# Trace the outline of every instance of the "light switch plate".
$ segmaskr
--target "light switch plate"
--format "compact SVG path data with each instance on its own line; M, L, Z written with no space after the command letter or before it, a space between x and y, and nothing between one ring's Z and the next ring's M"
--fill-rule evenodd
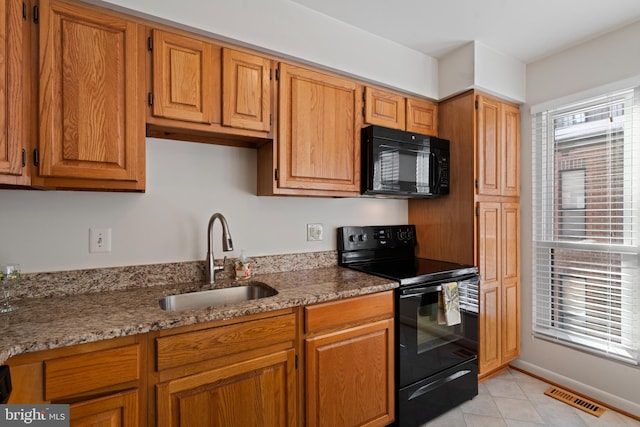
M111 252L111 228L90 228L89 233L89 253L102 253Z
M319 223L313 223L311 224L307 224L307 241L322 241L323 239L323 224Z

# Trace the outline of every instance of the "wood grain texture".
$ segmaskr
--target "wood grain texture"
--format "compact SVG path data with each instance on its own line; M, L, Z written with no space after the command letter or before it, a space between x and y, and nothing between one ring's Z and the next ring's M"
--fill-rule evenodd
M519 203L502 203L502 282L501 321L502 363L505 364L518 357L520 353L521 320L520 281L520 208Z
M382 316L393 317L394 309L393 291L379 293L373 294L331 302L308 306L304 307L305 325L305 333L311 333L340 326L375 318Z
M278 155L279 187L302 190L339 191L359 196L360 188L360 139L361 117L357 112L359 111L361 87L353 81L282 63L280 67L280 77Z
M377 125L395 129L405 130L406 124L406 100L404 96L399 94L368 86L365 86L365 123L373 125Z
M502 165L503 163L502 173L501 194L504 196L519 197L520 193L520 111L518 107L507 103L502 103L501 134L503 139L502 144L503 154Z
M295 340L295 314L277 317L225 326L180 334L156 339L156 366L158 370L162 370L223 356L230 354L267 346L278 343Z
M477 100L478 106L477 117L478 123L477 130L478 164L478 194L487 195L501 195L502 165L503 158L502 154L501 121L501 103L495 99L478 94Z
M137 391L132 390L87 401L76 403L70 405L70 427L113 427L118 426L135 427L139 425L139 419L138 396Z
M292 427L296 425L296 396L295 351L292 349L251 359L222 368L211 370L161 383L156 386L157 414L157 425L177 427L206 426L215 427L276 426L288 426Z
M438 136L438 104L426 100L409 97L406 103L406 131L427 135Z
M94 390L98 390L111 386L136 380L140 378L140 353L138 344L124 347L58 358L44 361L44 374L45 400L54 400L81 394Z
M73 179L76 187L91 187L95 184L98 188L110 181L126 181L120 188L144 189L144 151L144 133L141 98L141 63L139 55L139 27L137 23L112 13L101 14L97 9L51 0L43 0L40 4L40 95L39 104L40 160L39 175L45 177Z
M393 359L394 355L393 342L393 319L388 319L306 339L306 390L307 396L306 425L310 427L321 426L385 426L394 420L394 404Z
M196 39L160 30L153 30L153 89L154 99L152 111L155 116L190 122L203 123L211 123L220 97L220 93L214 93L213 75L214 55L219 55L219 49L215 50L212 44Z
M230 49L222 49L222 100L223 112L222 119L224 125L252 130L269 132L271 128L271 81L270 77L271 67L271 60L266 58Z

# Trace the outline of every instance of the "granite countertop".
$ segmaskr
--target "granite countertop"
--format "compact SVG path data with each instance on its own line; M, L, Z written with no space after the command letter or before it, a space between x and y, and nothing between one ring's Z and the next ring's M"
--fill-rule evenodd
M158 301L162 296L198 290L210 289L210 284L189 283L154 286L130 289L120 289L60 296L25 298L16 301L17 310L9 313L0 313L0 365L10 357L24 353L50 349L113 338L251 314L335 300L393 289L399 285L395 282L336 266L256 275L251 280L262 282L278 291L277 296L213 308L169 312L161 310ZM214 287L233 286L244 283L227 279L217 282Z

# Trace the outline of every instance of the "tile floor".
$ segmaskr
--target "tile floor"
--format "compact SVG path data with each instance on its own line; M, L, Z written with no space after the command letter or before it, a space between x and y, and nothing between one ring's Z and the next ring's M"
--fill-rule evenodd
M608 409L598 418L543 394L550 385L518 371L510 369L479 384L479 394L473 399L429 422L421 427L527 427L532 426L591 427L640 427L640 422Z

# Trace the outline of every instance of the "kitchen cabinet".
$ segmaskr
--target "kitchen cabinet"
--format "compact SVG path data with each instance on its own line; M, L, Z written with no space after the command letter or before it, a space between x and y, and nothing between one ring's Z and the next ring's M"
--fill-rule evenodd
M273 143L259 147L258 160L258 195L355 196L360 195L360 130L362 126L361 108L362 88L355 81L288 64L280 63L279 74L278 134Z
M427 135L437 136L437 104L427 100L411 97L406 97L405 95L387 90L367 86L365 89L365 104L364 108L365 124L377 125Z
M39 5L39 142L34 156L37 170L32 177L32 185L46 187L128 190L142 191L145 187L145 140L143 122L143 63L140 56L141 28L135 21L123 15L84 5L54 0L40 0Z
M203 329L185 328L155 337L155 363L158 381L155 386L156 404L156 426L242 426L253 425L276 426L293 426L297 424L296 407L296 387L297 381L295 341L296 335L296 317L290 309L271 317Z
M468 264L477 265L482 279L480 284L479 349L479 377L485 377L501 369L518 356L520 351L520 239L519 180L519 108L515 105L476 91L470 91L441 102L438 109L439 121L439 136L451 140L451 190L448 196L430 200L409 200L409 222L416 224L418 245L417 252L418 256Z
M273 93L271 59L248 52L232 49L209 39L173 29L154 28L149 30L149 106L147 120L149 136L252 147L272 136L272 113Z
M28 92L30 79L29 52L29 22L23 15L23 0L3 0L0 4L0 51L0 184L19 185L30 185L29 171L26 165L27 148L29 148L28 109Z
M393 292L375 294L305 307L305 357L306 425L310 427L319 426L384 426L394 421L394 347Z
M142 347L137 337L127 337L21 355L8 360L11 371L14 390L8 403L23 404L70 403L70 426L86 426L115 425L134 426L145 423L145 415L139 410L144 394L142 367Z

